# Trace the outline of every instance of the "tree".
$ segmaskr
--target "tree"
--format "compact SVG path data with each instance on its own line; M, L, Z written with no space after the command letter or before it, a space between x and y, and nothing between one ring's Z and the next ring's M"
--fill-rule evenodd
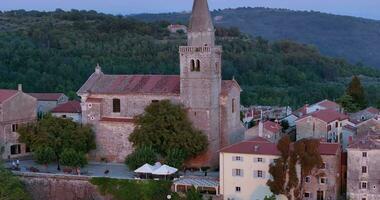
M180 105L173 104L168 100L164 100L156 103L153 103L145 108L145 112L141 115L137 117L136 127L129 137L130 140L135 148L139 148L145 146L151 146L156 152L164 157L168 155L168 150L181 149L185 155L186 159L196 156L203 152L207 149L208 143L206 135L200 131L195 129L190 121L184 108Z
M187 191L186 196L186 200L201 200L203 199L202 194L198 191L197 190L193 185L190 189L190 190Z
M26 191L25 187L22 182L9 171L4 168L0 162L0 199L3 200L30 200L31 198L29 194Z
M64 150L60 156L60 161L62 165L76 169L77 172L79 170L77 169L83 167L87 164L87 160L84 153L75 151L74 149L64 149Z
M54 162L56 160L56 156L54 150L50 147L44 147L40 146L42 147L38 147L34 152L33 156L38 164L46 165L46 168L48 164Z
M165 159L165 163L168 165L176 168L179 169L183 167L183 163L185 162L186 156L183 150L179 149L169 149L167 155Z
M272 196L265 196L264 200L276 200L276 198L274 194L270 195Z
M134 170L140 167L146 163L153 165L157 160L157 154L153 149L151 146L143 146L134 150L134 152L128 155L125 162L129 168L130 170Z
M283 194L289 199L302 199L303 189L303 183L304 177L311 175L314 176L319 176L317 168L322 166L323 162L319 152L320 141L316 139L305 139L298 141L294 143L291 143L289 137L286 136L281 139L278 144L277 147L281 154L280 158L276 159L274 163L270 165L269 171L273 178L272 180L268 180L267 184L273 194L278 195ZM300 177L298 177L297 172L297 166L300 166Z
M289 122L286 120L282 120L281 123L282 131L285 132L289 127Z
M20 128L18 132L20 135L20 141L25 143L33 149L36 149L49 147L54 150L55 156L58 163L58 169L60 169L59 164L60 160L60 156L65 149L72 149L78 152L88 153L91 150L96 148L95 140L95 136L90 126L86 125L81 125L74 122L68 119L58 118L54 117L50 115L44 116L44 118L37 122L29 124Z
M365 95L364 87L363 87L359 78L360 77L354 76L353 77L351 81L348 86L347 91L346 90L347 95L351 96L353 100L353 102L359 106L359 109L362 109L366 107L367 105L367 101Z
M337 98L337 103L341 105L344 109L345 111L350 113L357 112L359 109L359 105L356 104L353 99L352 96L346 94L342 96L338 99Z

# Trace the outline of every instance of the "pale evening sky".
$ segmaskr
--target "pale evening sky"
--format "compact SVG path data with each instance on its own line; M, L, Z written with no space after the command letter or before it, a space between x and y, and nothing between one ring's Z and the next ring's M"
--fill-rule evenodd
M55 10L57 7L65 10L75 9L94 10L101 12L115 14L157 13L166 12L170 12L187 11L191 10L192 0L0 0L0 10L12 10L16 9L37 10ZM311 10L342 15L346 15L355 16L380 20L380 0L209 0L209 2L211 9L228 8L232 8L245 6L256 7L285 8L296 10Z

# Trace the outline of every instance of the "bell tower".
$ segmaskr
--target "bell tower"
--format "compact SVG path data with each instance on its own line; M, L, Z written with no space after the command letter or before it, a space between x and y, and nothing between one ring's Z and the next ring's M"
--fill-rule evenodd
M188 31L188 44L179 48L180 59L181 97L182 102L188 110L189 115L195 127L201 130L207 135L209 143L209 149L206 153L191 161L191 165L195 167L210 166L214 166L218 164L218 151L220 148L220 123L221 119L219 98L221 91L221 62L222 48L219 46L215 46L215 32L208 6L207 0L194 0L193 8Z

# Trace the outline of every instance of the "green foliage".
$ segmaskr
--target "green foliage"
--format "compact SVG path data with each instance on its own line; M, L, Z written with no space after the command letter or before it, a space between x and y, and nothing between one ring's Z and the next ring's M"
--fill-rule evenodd
M276 200L275 194L274 196L273 194L270 196L265 196L264 200Z
M172 151L176 149L181 149L186 159L196 156L206 150L208 145L207 138L201 131L194 129L188 117L186 112L181 105L172 104L169 100L165 100L155 103L153 103L145 108L145 112L141 116L137 117L136 127L129 137L129 140L133 143L134 147L139 148L145 146L151 146L156 152L164 157L168 156L168 150Z
M143 200L162 199L166 199L167 195L171 194L171 187L172 183L170 181L166 181L160 180L162 181L148 180L139 181L133 180L122 180L106 178L93 178L89 181L94 185L98 186L98 190L104 195L108 194L113 196L113 199L118 200L137 200L135 199Z
M190 190L187 191L186 196L186 200L202 200L203 198L202 199L202 194L198 191L196 189L193 185L190 189Z
M338 99L337 98L337 103L338 103L343 107L345 111L350 113L357 112L359 110L359 106L354 102L353 98L349 95L346 94L342 96Z
M291 143L289 137L283 137L277 145L277 147L281 154L281 157L272 164L270 166L269 172L273 178L272 180L268 180L267 184L273 194L278 195L285 195L288 199L292 199L293 196L296 199L301 198L303 186L303 181L298 181L309 175L314 175L312 171L323 164L323 162L319 150L320 141L316 139L306 139L300 140L294 143ZM301 177L298 177L296 167L299 163L301 170Z
M50 163L54 162L56 160L56 156L54 150L50 147L46 147L40 146L42 147L38 147L33 153L33 156L35 160L38 164L47 165Z
M30 200L31 198L29 194L26 191L25 187L20 180L16 177L9 171L5 169L2 165L2 163L0 163L0 199L3 200Z
M76 150L70 149L64 149L64 150L60 156L60 163L65 166L76 168L83 167L87 164L87 160L84 153L75 151Z
M25 143L33 149L50 148L54 150L55 156L58 161L60 160L60 156L65 149L71 149L80 152L87 153L91 150L96 148L95 137L93 132L90 126L86 125L81 125L74 122L68 119L58 118L54 117L50 115L46 115L44 118L38 121L19 128L18 133L20 134L19 141Z
M359 106L359 109L364 109L367 105L367 101L365 95L364 87L362 85L360 80L358 76L354 76L348 86L347 91L346 90L347 95L351 96L354 103Z
M167 155L165 159L165 163L170 166L174 167L178 169L180 169L182 168L186 158L186 155L182 149L169 149L167 153Z
M87 79L93 71L92 66L101 63L104 73L121 74L179 74L178 46L186 44L186 37L176 34L170 35L166 28L169 23L165 22L145 23L130 19L97 13L93 11L80 11L74 10L70 12L59 11L53 12L36 12L16 11L0 13L2 21L0 36L0 88L13 88L19 83L24 84L24 91L47 92L62 91L74 98L74 93ZM251 38L239 33L236 28L226 29L217 27L217 43L223 46L223 79L231 79L234 75L243 88L242 103L246 105L254 104L299 106L307 103L316 102L322 99L335 99L341 96L347 83L346 77L350 77L355 74L361 74L370 78L373 84L366 82L365 88L372 87L372 91L380 91L380 84L373 79L380 76L379 70L358 66L351 65L344 61L323 56L313 47L286 41L270 42L262 38ZM375 92L368 92L368 100L371 105L375 105L380 98ZM328 51L331 46L320 50ZM250 20L257 23L261 20Z
M281 122L281 126L283 131L287 130L289 127L289 122L286 120L282 120Z
M134 152L128 155L125 161L129 169L134 170L140 167L146 163L153 164L157 161L157 154L151 146L141 146L143 147L138 147L138 148L134 150Z

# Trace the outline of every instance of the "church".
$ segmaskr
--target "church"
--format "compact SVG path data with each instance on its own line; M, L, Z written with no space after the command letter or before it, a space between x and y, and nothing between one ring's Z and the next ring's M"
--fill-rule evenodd
M144 112L144 108L154 102L165 100L184 105L195 128L201 130L208 138L209 144L208 151L190 161L189 165L193 167L215 166L219 165L219 149L243 139L244 129L240 120L240 96L241 88L235 80L222 80L221 72L222 64L222 47L215 44L215 31L208 5L207 0L194 0L193 8L187 35L187 46L179 46L180 70L180 75L114 75L104 74L98 64L94 72L87 80L77 93L81 98L82 116L82 122L86 124L93 124L96 136L97 149L90 153L91 160L106 160L112 162L124 162L126 156L133 152L133 148L128 138L135 128L134 117Z

